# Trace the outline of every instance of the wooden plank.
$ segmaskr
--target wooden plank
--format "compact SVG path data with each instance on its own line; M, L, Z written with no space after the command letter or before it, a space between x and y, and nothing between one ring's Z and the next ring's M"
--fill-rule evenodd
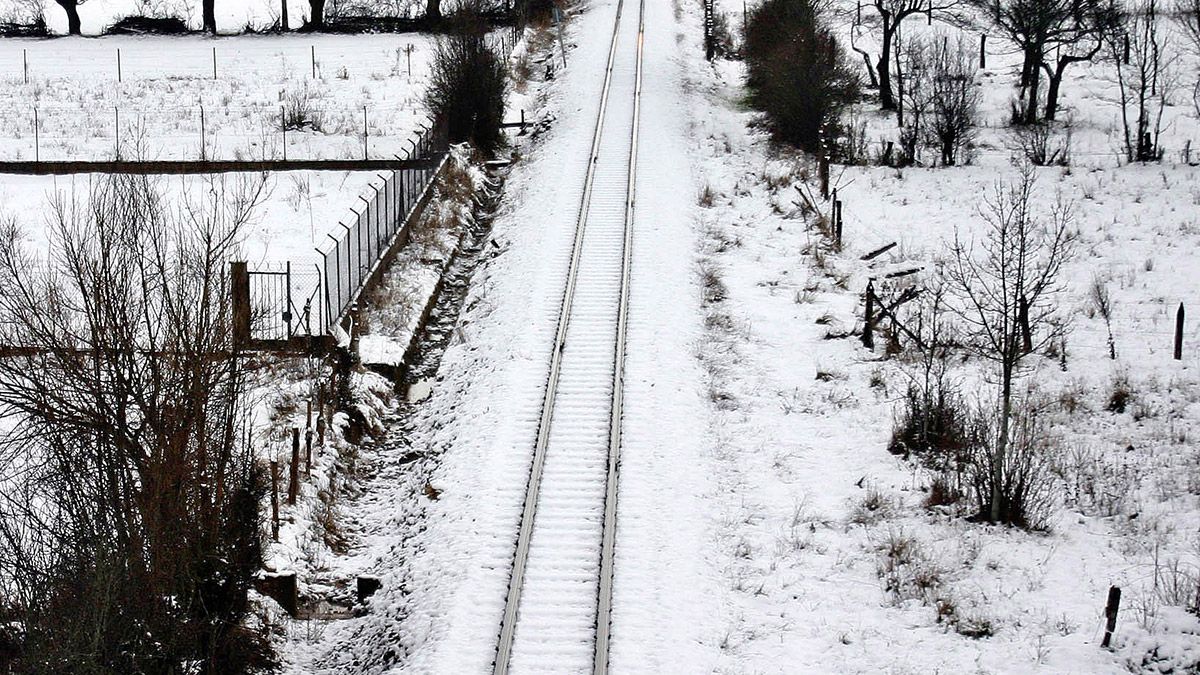
M139 175L183 175L246 172L317 171L369 171L436 168L441 161L440 157L414 160L386 159L362 160L291 160L235 161L212 160L180 161L0 161L0 174L41 175L66 175L86 173L126 174Z

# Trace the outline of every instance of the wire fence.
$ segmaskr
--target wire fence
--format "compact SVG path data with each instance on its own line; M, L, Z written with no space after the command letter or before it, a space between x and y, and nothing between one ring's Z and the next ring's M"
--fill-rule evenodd
M324 326L330 328L343 317L358 297L366 280L408 222L413 212L432 183L446 156L448 148L443 127L436 127L421 134L414 155L428 161L422 166L391 171L380 187L373 187L373 194L349 224L339 223L344 231L341 237L329 236L333 242L317 249L322 257L321 265L323 278Z
M423 129L411 143L407 153L410 165L381 176L384 180L380 186L372 185L371 197L360 197L364 208L355 211L350 224L340 223L341 235L328 234L329 241L316 249L319 259L313 267L287 262L264 265L246 272L245 308L250 338L256 341L285 341L293 338L329 335L351 309L385 256L407 236L407 228L448 157L449 147L445 124Z

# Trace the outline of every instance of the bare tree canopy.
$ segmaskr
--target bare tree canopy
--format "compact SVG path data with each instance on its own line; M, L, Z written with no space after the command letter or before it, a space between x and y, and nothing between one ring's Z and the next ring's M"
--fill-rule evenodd
M249 582L262 563L258 505L263 486L247 440L246 374L231 342L228 261L237 244L240 229L262 194L262 179L234 184L215 179L181 209L170 209L147 176L114 176L98 180L85 200L61 197L53 203L49 252L38 254L25 250L11 220L0 234L0 342L9 347L0 364L0 560L0 613L15 618L22 628L11 666L18 672L243 672L268 658L265 644L243 628Z
M938 16L956 21L960 19L958 11L965 4L965 0L873 0L873 4L880 21L879 33L880 47L874 71L874 81L878 87L881 108L885 110L897 110L897 96L892 85L892 59L900 28L905 20L914 16Z
M1023 124L1037 123L1039 116L1041 74L1045 72L1049 80L1045 103L1044 118L1052 121L1057 114L1059 93L1064 72L1070 64L1090 60L1100 52L1110 34L1119 27L1121 12L1116 0L970 0L988 19L990 23L1022 52L1022 67L1020 79L1021 105L1016 121Z

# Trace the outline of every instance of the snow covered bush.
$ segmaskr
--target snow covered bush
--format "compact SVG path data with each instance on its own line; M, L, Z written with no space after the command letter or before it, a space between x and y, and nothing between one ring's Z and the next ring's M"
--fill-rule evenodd
M752 11L747 24L744 53L748 69L747 83L752 104L764 114L766 125L776 139L814 153L831 152L840 133L842 113L857 98L859 91L858 78L847 62L840 44L826 24L824 13L827 8L820 0L767 0Z
M1027 125L1020 125L1012 127L1008 145L1009 149L1018 160L1027 162L1035 166L1070 166L1071 156L1072 126L1068 123L1060 127L1052 122L1041 122Z

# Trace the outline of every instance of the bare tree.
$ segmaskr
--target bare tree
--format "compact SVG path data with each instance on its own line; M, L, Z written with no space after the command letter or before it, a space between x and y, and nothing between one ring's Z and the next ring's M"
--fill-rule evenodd
M1029 125L1038 121L1041 75L1044 70L1050 80L1046 96L1045 119L1054 119L1057 113L1061 82L1066 69L1071 64L1092 59L1100 52L1106 39L1119 24L1120 9L1114 0L970 0L1003 35L1021 50L1023 58L1020 82L1022 107L1017 112L1015 122Z
M66 12L68 20L68 35L81 35L81 23L78 11L78 6L85 3L87 0L55 0L63 9Z
M1179 0L1176 6L1176 18L1181 30L1191 44L1194 56L1200 59L1200 0ZM1192 95L1194 107L1199 118L1200 116L1200 76L1193 85Z
M261 565L260 472L247 441L247 373L232 341L228 261L238 244L239 232L262 195L262 179L233 183L214 178L180 209L171 209L148 177L116 176L98 179L85 200L59 196L52 205L48 250L43 255L27 250L12 222L0 234L0 420L0 602L21 624L13 669L18 672L243 672L267 658L266 644L243 629L249 583Z
M1011 183L997 185L990 197L985 199L981 215L987 226L986 237L978 248L956 234L951 256L946 275L960 302L954 309L964 329L965 344L974 354L998 364L1000 393L995 441L988 449L992 474L985 518L993 522L1012 522L1011 495L1005 495L1010 423L1014 417L1013 382L1026 357L1058 339L1062 329L1057 317L1055 297L1060 290L1060 275L1071 254L1074 241L1071 207L1059 198L1042 217L1035 213L1034 197L1035 177L1033 166L1023 165L1017 178Z
M1177 55L1169 38L1163 29L1158 0L1141 0L1126 14L1123 35L1109 40L1110 54L1115 67L1123 133L1124 150L1127 161L1155 161L1161 157L1160 141L1163 114L1171 95L1178 84Z
M962 0L873 0L873 5L879 18L879 55L870 81L878 87L881 108L885 110L897 110L898 100L892 86L892 62L895 40L904 21L909 18L922 15L932 17L934 13L956 21L959 19L958 10L964 4ZM865 52L856 48L854 49L867 58Z
M919 39L908 42L898 38L895 43L900 50L895 56L895 71L898 96L897 118L900 129L899 136L899 165L904 166L920 162L925 141L928 135L929 120L933 101L930 47L927 42Z
M929 40L919 39L909 42L897 59L897 81L902 96L899 111L901 164L919 161L923 145L935 148L943 166L952 166L962 160L966 149L974 136L980 94L974 78L975 72L974 60L968 47L960 40L952 44L947 36L936 36Z

